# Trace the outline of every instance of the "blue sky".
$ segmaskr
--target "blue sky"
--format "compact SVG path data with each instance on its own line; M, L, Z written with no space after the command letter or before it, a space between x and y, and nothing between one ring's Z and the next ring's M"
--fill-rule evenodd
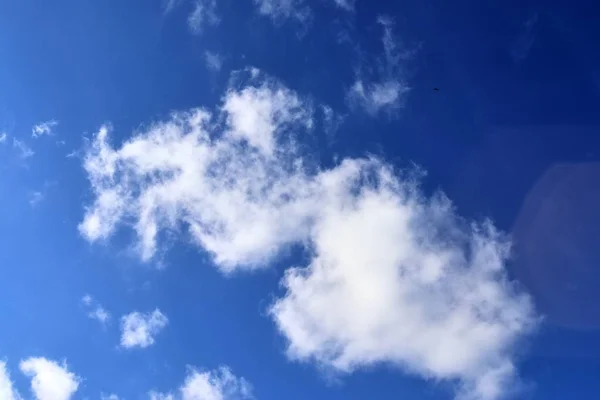
M595 22L600 9L584 2L482 2L327 0L0 1L0 400L98 400L365 399L589 399L600 394L599 230L600 135L600 26Z

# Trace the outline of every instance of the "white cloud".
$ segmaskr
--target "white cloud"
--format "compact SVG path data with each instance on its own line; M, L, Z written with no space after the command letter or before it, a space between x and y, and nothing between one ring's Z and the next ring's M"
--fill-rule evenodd
M0 399L5 400L22 400L21 396L18 393L14 388L12 380L10 379L10 375L6 367L6 362L0 360Z
M87 312L87 316L92 319L99 321L104 327L110 322L111 316L109 312L101 305L96 301L87 293L82 299L82 303L86 308Z
M30 358L20 362L20 370L26 375L31 378L31 389L37 400L69 400L77 390L81 379L68 370L66 363L61 365L53 361L41 358Z
M186 400L243 400L252 398L252 389L250 384L243 378L239 378L234 375L228 367L222 367L217 370L202 372L190 367L188 375L179 391L179 396L154 392L149 393L150 400L173 400L177 399Z
M289 269L282 283L286 293L273 304L269 312L288 344L288 355L294 360L315 362L326 368L348 373L365 366L391 364L407 372L429 379L457 382L465 399L494 400L517 381L513 355L515 344L533 330L536 320L529 297L519 291L506 277L505 266L509 251L509 241L488 222L476 224L459 218L443 194L428 198L420 191L418 174L397 172L384 161L374 158L345 159L330 169L317 168L305 156L298 142L312 125L312 106L294 93L271 81L227 92L215 117L204 109L175 114L166 122L156 123L115 149L109 145L105 127L99 132L85 158L85 166L96 197L79 229L89 241L109 237L121 223L136 229L142 258L151 259L160 243L159 232L188 230L195 244L212 255L216 265L225 273L244 268L264 267L288 245L302 243L312 256L306 266Z
M205 61L206 66L208 70L215 71L220 71L222 67L223 61L222 57L217 53L209 52L211 51L206 51L204 55Z
M382 37L383 55L373 62L374 66L370 65L360 68L355 81L347 94L351 105L362 107L369 114L376 115L381 111L391 112L401 107L410 89L404 75L404 63L413 57L414 51L405 50L393 32L394 24L390 18L380 17L377 23L382 27L383 33Z
M103 307L99 306L98 305L95 309L88 313L88 316L93 319L97 320L104 325L108 324L108 323L110 319L110 313L107 312Z
M132 224L138 235L142 259L150 259L157 251L157 237L162 230L176 229L182 224L187 227L194 241L210 252L224 271L230 271L239 265L259 268L286 243L291 243L303 236L302 227L307 216L296 200L307 189L301 174L293 172L302 166L292 163L284 166L282 148L293 148L292 130L311 127L312 119L309 107L292 92L271 82L226 93L222 109L225 125L212 125L210 114L202 109L177 114L168 122L155 124L146 132L133 138L117 151L109 146L106 128L101 129L85 157L84 163L97 198L80 225L80 232L90 241L109 237L121 221Z
M93 298L88 294L87 294L83 296L81 302L86 306L91 306L93 303Z
M54 120L49 120L51 121L47 121L34 125L32 128L32 136L33 138L37 138L42 136L49 135L48 136L53 134L53 129L58 125L58 121Z
M148 392L149 400L175 400L175 398L172 394L168 394L160 393L153 391Z
M157 309L150 313L133 312L122 317L121 322L121 346L125 348L132 348L136 347L143 348L147 348L155 343L155 336L167 326L168 320L166 316Z
M163 10L164 14L167 14L177 7L181 2L183 0L163 0Z
M13 148L17 149L19 153L19 157L22 159L27 159L31 157L35 154L33 150L23 142L15 138L13 138Z
M188 15L188 25L191 32L195 34L200 34L203 32L205 25L215 26L221 21L216 12L216 0L194 0L192 12Z
M29 197L29 203L31 207L36 207L44 198L44 193L43 193L40 191L35 191L31 193Z
M524 60L528 55L535 41L535 28L538 22L539 14L536 12L533 16L528 19L524 24L524 29L514 42L511 47L510 52L511 56L515 62L519 62Z
M352 11L354 10L355 0L332 0L335 5L347 11Z
M274 22L279 23L289 19L295 20L301 23L307 23L311 17L311 9L306 5L304 0L253 0L258 9L259 14L271 18Z
M7 134L5 132L1 132L3 133L0 133L0 144L5 143L7 139Z
M307 266L288 269L283 284L287 293L272 305L270 312L280 331L288 341L288 355L293 359L314 362L341 372L351 372L359 368L386 363L427 378L459 382L465 399L496 399L512 383L516 373L511 353L517 340L531 331L535 322L530 298L516 291L506 278L505 267L510 245L490 224L469 224L456 216L449 201L441 195L428 200L423 196L415 182L397 179L390 168L377 161L362 163L352 160L328 175L327 184L332 196L321 202L323 209L313 228L311 238L313 257Z
M101 400L119 400L119 397L115 394L112 394L108 395L101 395Z
M334 111L331 107L323 104L320 108L322 115L322 120L323 130L326 136L331 140L332 140L342 124L345 118L346 117Z

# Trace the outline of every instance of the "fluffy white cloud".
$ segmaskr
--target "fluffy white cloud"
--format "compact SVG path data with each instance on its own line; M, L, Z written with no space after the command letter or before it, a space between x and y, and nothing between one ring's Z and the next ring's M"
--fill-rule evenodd
M77 390L81 379L68 370L66 363L60 364L40 357L38 358L30 358L20 362L20 370L26 375L31 378L31 389L37 400L69 400Z
M47 121L34 125L32 128L32 137L36 138L47 135L52 135L53 133L53 129L58 125L58 121L54 120L49 120L51 121Z
M230 271L239 266L260 267L284 245L304 237L310 213L299 199L308 197L310 186L305 183L299 162L286 162L287 150L294 151L292 129L308 129L313 124L309 107L293 93L275 84L267 83L226 93L222 109L225 125L212 125L210 114L202 109L174 115L170 121L156 124L147 132L133 138L117 151L109 146L106 128L101 129L85 158L85 166L96 195L96 201L87 211L79 230L91 241L109 237L121 221L132 224L138 235L140 252L143 259L150 259L157 250L157 238L161 230L176 229L181 225L186 226L194 241L210 252L224 271ZM315 205L307 204L308 210Z
M82 303L85 307L87 312L87 316L92 319L99 321L104 326L108 324L110 320L111 316L109 312L101 305L96 301L87 293L82 299Z
M101 395L101 400L119 400L119 397L115 394L112 394L108 395Z
M321 215L317 218L310 238L313 257L307 266L288 269L283 283L287 293L272 305L270 312L282 334L288 339L288 354L293 359L310 360L342 372L350 372L361 367L387 363L428 378L459 381L465 399L497 399L516 374L510 354L517 340L533 328L535 320L529 297L518 292L507 279L504 268L509 251L509 242L488 223L470 224L456 216L449 201L441 195L426 200L414 181L397 179L390 168L377 161L364 162L350 161L330 173L327 179L328 191L333 194L322 201Z
M292 19L302 23L307 22L311 17L311 9L306 5L304 0L253 0L258 9L259 14L269 17L274 21L278 23L288 19Z
M390 18L380 17L377 22L383 29L382 41L383 49L383 55L370 65L361 67L356 80L348 92L348 98L351 104L362 107L371 115L375 115L382 111L394 111L403 105L406 96L410 89L404 76L404 62L412 58L413 52L405 50L393 31L394 23Z
M172 394L168 394L160 393L154 391L150 391L148 394L149 400L175 400L175 398Z
M243 378L239 378L234 375L228 367L222 367L213 371L201 372L193 368L190 368L188 375L179 391L179 396L154 392L149 393L150 400L173 400L177 399L186 400L240 400L252 398L252 389L250 384Z
M110 146L105 127L100 131L86 155L85 166L96 197L79 229L90 241L109 237L122 222L137 231L142 258L150 259L156 251L162 230L180 231L184 226L198 246L212 254L215 264L225 273L241 268L265 267L286 245L304 243L312 257L306 266L289 269L282 283L286 293L271 306L270 313L282 335L287 339L290 358L312 362L345 373L367 365L390 364L421 377L457 382L464 398L487 400L498 398L517 376L512 354L516 343L534 328L536 320L529 297L519 291L506 277L505 266L510 247L508 239L494 229L490 222L473 223L456 216L449 200L440 194L428 199L419 189L419 174L399 172L377 158L346 159L328 170L311 165L298 142L312 125L312 106L294 93L270 81L227 92L215 116L204 109L175 114L169 121L154 124L115 149Z
M0 360L0 399L7 400L23 400L14 388L12 380L10 379L10 375L6 368L6 362Z
M201 34L206 25L215 26L221 21L216 12L216 0L194 0L192 10L188 17L188 25L191 32L195 34Z
M133 312L122 317L121 324L121 338L120 342L122 347L127 348L132 348L136 347L143 348L149 347L155 343L155 336L167 326L168 320L166 316L157 309L150 313Z

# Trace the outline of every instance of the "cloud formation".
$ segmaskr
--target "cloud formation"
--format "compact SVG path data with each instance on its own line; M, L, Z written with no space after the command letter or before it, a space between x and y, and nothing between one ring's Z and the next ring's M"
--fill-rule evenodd
M345 10L348 11L354 11L355 1L356 0L332 0L333 3L340 8Z
M198 109L174 114L169 120L153 124L115 149L108 143L108 128L101 128L83 161L96 197L79 228L89 241L109 238L121 224L135 229L142 259L152 259L160 245L161 231L188 232L196 245L213 256L214 263L224 272L265 267L290 244L303 244L311 256L306 265L289 268L281 284L286 292L271 305L269 312L281 334L287 339L289 358L300 361L310 361L345 374L362 367L387 364L428 379L455 381L462 399L496 400L517 380L513 355L516 344L534 329L536 319L530 298L508 280L505 270L511 242L488 221L469 222L456 215L450 200L440 193L428 199L421 191L418 172L401 172L377 157L347 158L327 170L313 164L299 141L313 126L312 104L278 83L269 79L227 91L216 113Z
M276 23L280 23L286 20L294 20L301 23L305 23L309 21L312 15L310 8L306 5L304 0L254 0L254 2L257 7L259 14L269 17Z
M208 70L215 71L217 72L220 71L223 64L223 59L218 53L214 53L209 51L205 51L204 56L205 60L205 64Z
M535 14L526 21L525 21L523 30L511 46L510 51L511 56L516 63L523 61L528 55L535 41L535 28L538 22L539 14L536 12Z
M23 400L14 388L12 380L10 379L10 375L6 367L6 362L0 360L0 399L7 400Z
M29 196L29 203L31 207L36 207L39 203L43 201L45 196L43 195L45 194L40 191L33 191Z
M85 307L87 312L87 316L92 319L96 320L105 326L110 322L111 316L109 312L99 303L95 300L87 293L82 299L82 303Z
M242 400L252 398L252 389L250 384L243 378L239 378L234 375L228 367L222 367L216 370L205 372L201 372L194 368L190 368L184 383L180 388L177 396L171 393L165 394L154 392L149 393L150 400Z
M31 157L35 154L34 152L28 145L21 141L15 138L13 138L13 147L17 150L19 154L19 158L25 160Z
M221 110L224 122L214 125L208 112L198 109L176 114L167 122L154 124L148 131L130 140L118 151L109 146L107 127L101 129L85 157L84 165L96 196L94 204L88 208L79 231L90 241L108 238L122 221L132 225L137 233L139 250L143 259L148 260L157 252L157 239L161 231L186 228L194 241L212 254L223 271L232 271L241 266L252 268L261 267L285 245L301 239L305 234L310 213L299 201L304 197L308 202L307 186L298 163L287 163L285 149L294 149L292 130L309 129L312 125L312 118L307 104L289 90L273 82L226 93Z
M192 10L188 17L188 27L193 34L201 34L206 26L215 26L221 21L216 12L216 0L194 0Z
M382 111L391 112L395 111L402 106L410 89L405 77L405 63L413 57L414 51L409 51L403 47L400 40L394 33L394 21L387 17L379 17L378 22L383 32L381 40L383 48L383 54L371 63L360 66L354 83L348 92L348 100L352 106L363 108L368 114L377 115Z
M147 348L155 343L155 336L166 327L168 323L168 318L159 310L157 309L150 313L133 312L122 317L121 322L121 338L120 343L123 348Z
M69 400L77 390L81 379L68 370L66 363L60 364L41 357L36 358L30 358L20 362L20 370L26 375L31 378L31 389L34 395L37 400Z
M34 125L32 128L32 136L33 138L37 138L43 136L49 136L53 134L53 129L58 125L58 121L54 120L50 120Z

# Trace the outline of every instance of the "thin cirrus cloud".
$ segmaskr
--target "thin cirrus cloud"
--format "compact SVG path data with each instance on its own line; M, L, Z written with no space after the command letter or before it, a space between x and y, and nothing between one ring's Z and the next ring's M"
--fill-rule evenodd
M149 394L150 400L237 400L252 399L252 386L243 378L236 377L228 367L222 367L213 371L201 372L194 368L189 368L187 376L184 383L176 394L168 393L160 393L152 391Z
M133 312L122 317L121 322L121 336L120 343L121 347L129 349L134 348L147 348L155 343L155 336L165 328L168 323L168 318L159 310L157 309L148 313Z
M381 111L393 112L399 109L403 104L410 89L405 76L405 67L407 62L411 60L414 54L414 50L407 50L394 32L394 22L391 18L383 16L378 18L378 22L383 32L381 39L383 54L376 59L367 64L359 66L355 81L349 90L347 96L351 106L364 109L369 115L378 115Z
M354 11L355 4L355 0L331 0L336 6L344 10L349 11Z
M17 150L19 158L23 160L25 160L34 156L35 152L25 143L15 138L13 138L13 148Z
M81 379L73 373L69 371L65 362L61 364L41 357L30 358L20 362L20 370L27 376L31 378L31 390L37 400L69 400L78 389Z
M303 24L308 22L311 18L312 14L311 10L304 0L253 0L259 14L270 18L274 22L278 24L282 23L287 20L294 20Z
M54 120L50 120L34 125L32 128L32 137L34 138L38 138L42 136L49 136L53 134L53 132L54 128L58 125L58 121Z
M188 17L188 27L193 34L201 34L206 26L214 26L219 24L220 20L216 11L216 0L194 0L192 10Z
M101 323L101 325L105 326L109 324L111 317L110 313L99 303L91 296L87 294L83 296L81 301L86 310L87 316L91 319L93 319Z
M297 142L313 126L313 110L311 103L274 80L254 77L243 88L229 89L215 112L198 109L173 114L167 121L157 122L116 149L110 145L108 128L101 128L83 160L95 197L79 227L83 236L91 241L107 239L121 226L130 227L137 233L140 258L150 260L161 246L164 231L187 232L200 249L211 254L215 265L224 273L268 267L282 249L297 243L305 245L312 257L304 266L288 269L282 282L285 292L271 304L268 314L287 343L288 358L301 362L313 362L326 369L344 373L381 364L392 365L408 373L431 379L457 383L457 397L484 400L499 399L519 383L514 358L515 347L535 329L537 318L529 296L508 279L505 269L511 242L488 221L467 221L456 214L449 199L440 193L428 198L420 189L420 173L413 171L398 171L383 160L373 157L344 159L329 169L313 165Z
M217 53L212 52L208 51L205 51L204 56L206 68L209 70L217 72L220 71L223 65L223 57Z
M203 33L206 27L215 26L220 23L220 18L217 13L217 0L165 0L163 3L163 13L166 15L172 12L176 8L183 4L191 4L191 9L187 18L187 23L189 30L192 34L199 35Z

